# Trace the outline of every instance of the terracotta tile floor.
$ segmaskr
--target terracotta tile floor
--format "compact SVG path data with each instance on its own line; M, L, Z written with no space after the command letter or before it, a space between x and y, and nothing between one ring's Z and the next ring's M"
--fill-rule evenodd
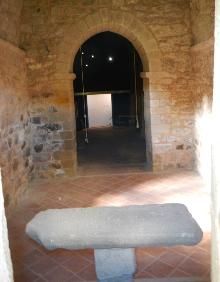
M54 282L79 281L87 281L96 280L92 250L69 251L63 250L47 251L27 237L24 232L26 223L38 212L50 208L80 207L113 205L118 206L133 204L139 204L176 202L183 203L187 206L202 228L204 232L204 237L202 241L199 245L191 247L182 246L165 248L142 248L136 249L137 261L137 269L136 278L173 277L209 277L210 269L210 228L209 195L201 179L196 173L189 172L184 172L161 174L142 173L94 176L71 178L59 178L52 180L42 180L33 183L31 191L26 196L23 202L16 210L13 215L8 216L8 222L10 245L14 267L15 278L15 282L48 281Z

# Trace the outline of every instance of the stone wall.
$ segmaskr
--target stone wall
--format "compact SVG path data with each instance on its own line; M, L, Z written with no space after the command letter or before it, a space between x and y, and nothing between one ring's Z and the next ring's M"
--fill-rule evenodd
M208 40L212 37L213 37L214 23L214 13L215 1L213 0L190 0L191 12L192 37L192 45L195 45L201 42Z
M107 30L119 33L131 41L139 53L144 67L143 77L145 88L145 117L147 137L148 153L153 159L153 169L160 170L171 168L191 168L194 164L193 115L192 92L189 86L190 74L190 48L191 44L190 11L189 1L181 0L129 1L131 0L113 1L37 1L25 0L22 18L20 47L27 52L28 78L28 90L33 102L32 104L31 117L34 137L32 150L35 162L40 175L50 172L50 174L73 173L76 167L75 121L73 99L73 75L69 75L72 71L72 66L75 55L82 43L94 34Z
M210 103L212 99L213 77L213 61L214 56L213 52L214 44L214 10L215 0L191 0L191 19L192 25L193 39L191 51L192 65L192 70L194 82L194 97L195 101L196 111L203 108L203 100L207 101L210 108Z
M0 130L0 167L2 168L3 184L3 189L5 200L5 205L8 209L14 206L28 186L28 182L33 172L34 167L32 162L30 142L31 129L29 125L29 111L28 113L29 99L27 89L27 81L26 74L27 72L24 52L18 48L20 33L20 23L23 0L6 0L0 2L0 55Z
M72 70L72 65L74 57L80 46L86 39L99 32L108 30L119 33L129 39L134 45L142 58L145 74L145 115L147 127L146 132L153 136L149 142L148 153L153 155L153 169L160 170L170 168L183 167L192 168L194 161L192 130L193 109L192 100L192 93L188 85L190 74L190 47L191 43L189 2L172 0L154 1L59 1L49 2L24 0L21 31L21 40L20 45L27 53L29 92L32 98L32 121L34 133L34 159L40 175L50 172L49 174L74 173L76 162L75 124L72 83L74 77L67 76ZM148 95L150 101L146 101Z
M23 2L23 0L2 0L0 3L0 38L14 44L14 45L18 45L20 33L20 24L21 16L20 18Z
M204 101L207 103L208 108L210 108L212 99L213 81L214 40L214 12L215 0L191 0L191 12L192 34L192 41L191 56L192 62L193 84L193 89L196 112L203 109Z
M195 122L196 150L197 160L196 167L205 178L210 178L211 165L210 160L211 149L210 148L211 137L210 130L211 129L210 122L210 116L213 91L213 72L214 50L214 0L191 0L191 13L193 37L193 45L191 48L192 72L192 84L195 113Z
M212 100L213 88L213 72L214 50L214 41L213 37L208 40L199 43L191 47L192 63L192 70L194 81L193 80L194 86L194 97L196 113L198 113L203 110L204 106L210 109Z
M13 206L17 202L24 191L26 189L28 180L32 172L33 168L29 140L30 132L28 110L28 98L26 86L26 74L25 55L22 51L12 44L0 39L0 90L0 149L1 153L0 158L0 167L2 168L3 180L3 188L5 199L5 203L6 207Z

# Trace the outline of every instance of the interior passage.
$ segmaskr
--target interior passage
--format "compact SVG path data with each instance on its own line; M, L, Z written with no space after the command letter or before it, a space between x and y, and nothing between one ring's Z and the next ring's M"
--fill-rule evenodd
M146 147L146 143L149 144L151 138L150 134L145 134L146 127L149 121L145 122L144 113L144 99L143 82L140 75L143 69L141 60L133 45L124 37L112 32L102 32L88 39L79 49L75 59L73 70L76 75L76 79L74 82L74 95L76 124L77 146L78 173L96 168L108 171L114 168L124 168L126 171L133 168L137 171L151 166L150 159L146 161L146 156L151 154Z

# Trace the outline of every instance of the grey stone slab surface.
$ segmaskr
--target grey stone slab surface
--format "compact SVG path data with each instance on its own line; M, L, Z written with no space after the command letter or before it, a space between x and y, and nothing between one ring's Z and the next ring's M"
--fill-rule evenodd
M92 248L97 249L120 248L127 248L155 246L192 245L197 244L202 238L202 231L187 209L183 204L173 203L169 204L162 204L142 205L119 207L102 207L63 209L52 209L40 212L26 225L26 233L33 239L48 249L64 248L69 249L79 249Z

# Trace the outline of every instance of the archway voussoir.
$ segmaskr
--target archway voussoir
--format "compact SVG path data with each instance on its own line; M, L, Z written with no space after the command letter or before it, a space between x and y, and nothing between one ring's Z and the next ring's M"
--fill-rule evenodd
M113 32L117 32L119 28L118 24L117 24L113 22L112 21L109 25L110 30Z
M101 26L102 32L109 31L109 24L107 23L103 23Z
M161 62L160 58L156 57L153 57L149 62L149 71L152 72L161 72L162 66L161 67Z
M84 20L80 22L80 25L78 25L78 29L76 33L74 35L77 36L72 39L75 41L77 37L77 41L79 41L79 36L81 40L82 40L82 39L87 37L87 33L89 28L87 22ZM71 36L73 36L73 35L72 33Z
M121 12L119 11L115 11L112 15L112 23L119 25L119 26L123 24L123 20L121 14Z
M123 32L124 36L126 36L129 41L130 39L130 41L133 45L137 44L137 38L135 34L131 33L127 26L123 26Z
M100 11L99 10L94 14L93 15L93 21L95 22L92 24L96 26L101 24L102 23L102 19ZM91 15L87 16L90 17L90 16ZM92 27L93 26L89 27L92 28Z
M108 23L109 25L112 21L111 16L111 14L109 14L109 9L105 8L103 8L99 10L99 14L100 12L101 19L103 23Z
M103 25L99 23L99 25L98 25L94 28L92 36L93 36L101 32L105 31L105 29Z
M160 52L157 43L154 38L150 30L136 19L132 14L126 11L123 12L118 10L110 10L106 8L100 8L97 12L92 14L88 15L77 24L72 26L69 26L63 41L61 45L61 50L68 45L72 48L70 53L65 56L70 56L69 61L71 64L68 69L68 73L72 65L73 59L81 45L87 40L91 37L98 33L106 31L111 31L119 34L123 36L129 40L134 46L137 50L141 58L145 72L146 70L147 72L150 65L150 69L158 71L161 67L160 58Z
M132 16L127 12L123 12L121 17L122 19L122 24L128 28L130 29L132 26L132 24L134 20L134 16Z
M89 29L92 28L98 24L96 23L100 21L100 20L99 16L97 14L94 14L90 15L86 17L85 18L84 20L87 25Z
M117 26L115 26L115 31L121 35L125 37L126 37L125 31L123 27L124 26L119 25Z
M148 71L149 69L149 61L147 56L146 55L144 50L140 47L138 50L139 55L142 59L143 69L143 71Z

